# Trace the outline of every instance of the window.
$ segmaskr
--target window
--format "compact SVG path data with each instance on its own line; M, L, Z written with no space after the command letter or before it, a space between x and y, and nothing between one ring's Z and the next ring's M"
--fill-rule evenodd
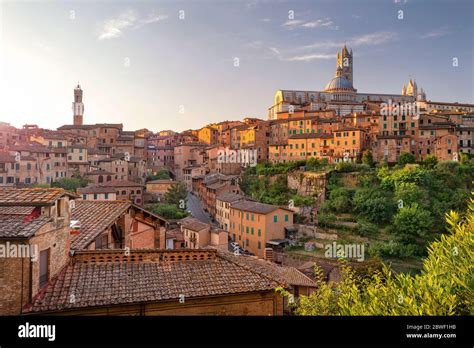
M82 195L84 201L85 200L87 199L87 195L85 194Z
M261 236L261 229L258 229L258 236Z
M289 221L288 215L285 215L285 220L286 222Z
M258 249L261 249L261 243L262 242L258 241Z
M97 201L97 195L95 192L93 196L95 201L96 199Z
M41 251L40 252L40 263L39 284L41 288L45 283L47 283L49 279L49 267L50 257L49 252L50 254L49 247L48 249Z
M273 218L274 223L278 222L278 217L276 214Z
M246 230L247 235L249 232L249 227L247 225Z
M246 246L249 246L249 239L246 239Z
M254 214L252 212L251 219L253 222L254 220Z
M246 220L249 220L249 213L246 213Z
M251 230L251 234L254 235L254 229L252 226Z

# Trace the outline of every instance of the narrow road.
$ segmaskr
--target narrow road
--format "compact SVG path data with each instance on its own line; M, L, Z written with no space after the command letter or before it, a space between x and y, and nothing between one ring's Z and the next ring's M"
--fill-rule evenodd
M187 210L190 211L193 216L202 222L206 223L210 223L211 221L209 214L206 213L203 209L201 202L195 195L191 194L188 191L187 200Z

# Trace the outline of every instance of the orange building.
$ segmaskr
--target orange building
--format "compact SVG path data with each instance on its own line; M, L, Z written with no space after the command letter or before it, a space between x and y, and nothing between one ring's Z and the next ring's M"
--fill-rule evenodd
M260 258L264 258L264 250L268 241L273 240L280 240L285 238L285 228L293 225L293 211L282 207L250 201L239 201L231 204L230 208L229 231L229 235L231 239L239 244L243 249L247 250L256 255Z

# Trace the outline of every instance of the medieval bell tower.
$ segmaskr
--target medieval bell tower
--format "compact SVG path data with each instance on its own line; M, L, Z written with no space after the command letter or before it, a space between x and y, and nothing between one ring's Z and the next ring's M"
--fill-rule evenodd
M76 125L83 125L83 121L84 105L82 101L83 93L83 92L79 84L78 84L76 88L74 90L74 101L72 105L73 113L73 124Z
M352 48L349 52L345 44L344 46L338 54L337 52L337 67L340 67L342 71L341 72L341 76L342 76L346 79L351 82L353 82L353 57Z

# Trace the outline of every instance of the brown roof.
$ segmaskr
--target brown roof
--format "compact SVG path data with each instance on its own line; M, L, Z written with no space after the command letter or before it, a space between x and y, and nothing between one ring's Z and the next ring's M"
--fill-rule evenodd
M98 236L106 229L116 222L119 217L130 208L131 203L127 201L88 201L76 200L74 209L72 207L72 213L71 220L77 220L80 227L79 234L74 236L71 245L71 249L80 250L87 247Z
M317 138L328 139L333 138L333 134L323 133L305 133L303 134L298 134L292 135L287 138L292 139L304 139Z
M7 152L0 152L0 163L14 163L15 161L15 156L11 155Z
M53 219L47 216L41 216L34 219L28 222L24 222L25 216L21 215L0 215L0 238L8 239L17 238L29 238L34 235L37 230Z
M145 185L127 180L111 180L113 181L106 182L101 184L101 186L108 187L142 187Z
M218 250L219 256L227 260L243 266L249 267L253 270L263 275L268 276L280 282L291 285L300 286L316 287L316 283L310 278L293 267L281 266L269 261L252 257L241 256L237 256L230 252L222 250Z
M225 202L231 203L236 202L245 198L243 195L238 194L230 192L225 192L227 193L222 193L216 196L216 200L219 200Z
M157 183L155 184L165 183L169 183L173 184L177 182L170 179L156 179L158 180L154 180L146 182L146 184L153 184Z
M178 221L178 224L181 224L184 228L189 229L195 231L200 231L206 228L210 228L210 225L202 222L194 217L189 216L187 217L182 219Z
M167 239L171 239L172 238L177 240L178 241L184 241L184 235L179 228L173 228L175 229L167 230L166 233L166 237Z
M114 173L109 171L101 170L95 170L85 173L85 175L112 175L116 173ZM85 165L88 162L84 162Z
M98 193L114 193L117 191L112 187L105 187L98 185L93 185L85 187L81 188L78 188L77 191L79 194Z
M244 200L243 201L239 201L231 204L231 208L232 208L245 211L253 212L261 214L267 214L274 211L278 209L283 209L292 212L294 212L291 210L283 207L267 204L252 201Z
M0 210L0 215L27 215L31 213L35 207L33 206L10 206L6 207L2 207Z
M226 183L219 182L215 182L217 183L206 184L206 187L213 190L216 190L223 187L227 185Z
M38 206L51 205L60 198L66 195L77 198L78 196L61 188L24 188L20 189L4 188L0 190L0 206Z
M81 308L167 301L176 301L182 296L187 299L254 292L271 291L280 286L288 285L260 272L250 266L231 261L214 250L183 250L131 250L129 256L124 256L123 250L82 251L75 254L71 263L64 268L57 277L51 280L24 310L28 312L47 312ZM75 301L70 301L73 294Z

